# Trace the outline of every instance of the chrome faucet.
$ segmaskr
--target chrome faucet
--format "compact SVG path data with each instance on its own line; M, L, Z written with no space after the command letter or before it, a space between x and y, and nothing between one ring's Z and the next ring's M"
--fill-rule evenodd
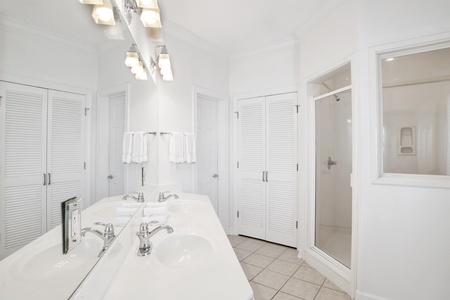
M116 236L114 234L114 228L113 224L109 223L105 224L106 223L96 222L95 225L100 225L105 226L105 229L103 233L100 231L92 227L87 227L82 229L81 232L81 236L84 237L87 232L89 232L94 234L101 238L104 242L103 249L99 252L98 257L102 256L105 251L107 250L114 240Z
M137 201L138 202L144 202L144 194L141 192L139 192L137 198L131 195L126 195L121 199L126 200L127 198L131 198Z
M167 225L162 225L157 227L151 231L149 233L148 227L148 223L142 222L140 225L139 232L136 234L139 238L140 242L139 247L137 250L137 255L140 256L146 256L150 254L152 249L152 244L150 240L150 238L158 232L164 229L170 234L174 231L172 227Z
M171 197L175 197L173 198L177 199L179 198L178 195L174 194L171 194L167 196L163 195L166 193L169 193L169 191L165 191L167 192L160 192L159 195L158 202L163 202L170 198Z

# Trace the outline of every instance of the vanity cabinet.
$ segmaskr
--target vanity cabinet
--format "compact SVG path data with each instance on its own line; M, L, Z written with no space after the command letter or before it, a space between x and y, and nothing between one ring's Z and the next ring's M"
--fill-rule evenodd
M245 235L277 243L295 247L297 231L297 201L296 192L298 167L296 153L297 104L297 92L238 100L238 128L237 155L238 159L237 172L236 193L239 204L238 218L239 222L239 234Z
M84 158L84 151L85 96L77 94L5 82L0 82L0 197L0 260L52 228L61 223L61 202L75 196L83 196Z

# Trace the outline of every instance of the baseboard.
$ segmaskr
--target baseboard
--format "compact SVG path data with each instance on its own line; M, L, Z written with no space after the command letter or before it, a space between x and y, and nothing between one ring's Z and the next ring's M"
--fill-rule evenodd
M368 293L366 293L356 290L355 300L389 300L389 299L381 297L376 296Z

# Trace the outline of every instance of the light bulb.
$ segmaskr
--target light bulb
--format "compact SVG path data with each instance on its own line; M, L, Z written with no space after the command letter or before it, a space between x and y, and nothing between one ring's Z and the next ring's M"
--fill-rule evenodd
M125 60L125 65L129 67L131 67L135 66L139 64L139 57L138 53L134 52L127 52L127 56Z
M143 9L141 15L141 20L144 26L147 27L156 23L158 19L157 12L153 10L145 9Z
M113 17L113 13L111 9L106 7L99 7L97 10L97 15L100 20L104 22L106 22L110 21Z
M143 64L140 60L139 63L131 68L131 72L135 75L143 72Z
M147 72L146 68L143 68L141 73L137 73L135 76L136 79L141 80L146 80L148 79Z

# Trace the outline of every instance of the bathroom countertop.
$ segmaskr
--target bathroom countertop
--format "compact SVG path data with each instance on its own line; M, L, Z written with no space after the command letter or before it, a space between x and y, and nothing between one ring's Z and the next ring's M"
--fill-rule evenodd
M253 292L215 212L207 196L190 194L179 194L180 198L167 200L169 215L167 222L175 231L170 235L164 230L158 232L151 238L153 249L150 255L143 257L138 257L136 253L140 240L134 235L132 245L116 275L110 284L103 299L107 300L122 299L182 300L231 300L248 300L253 299ZM162 262L161 258L174 255L178 258L168 264ZM188 240L193 237L193 241L184 248L181 242L177 241L179 237L182 241L186 235ZM135 234L138 230L138 221L129 225ZM206 245L206 252L194 252ZM171 211L171 207L176 207L179 209Z

